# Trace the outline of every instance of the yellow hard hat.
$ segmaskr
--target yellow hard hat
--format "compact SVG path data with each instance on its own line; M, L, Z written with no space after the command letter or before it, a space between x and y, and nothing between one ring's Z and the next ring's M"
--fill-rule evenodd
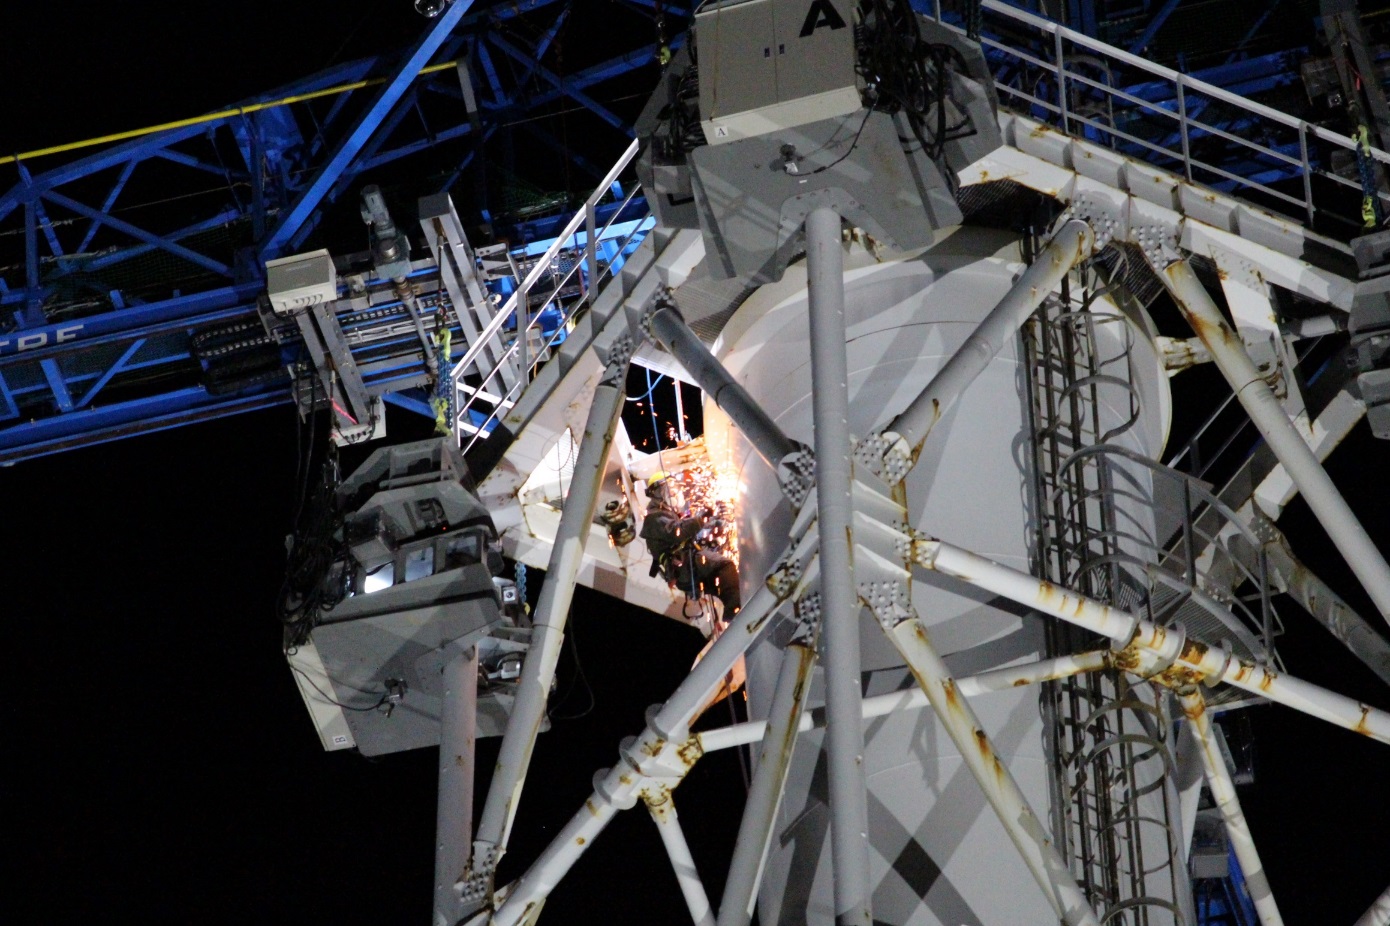
M648 489L650 489L663 482L667 479L667 474L662 471L658 471L649 477L646 484Z

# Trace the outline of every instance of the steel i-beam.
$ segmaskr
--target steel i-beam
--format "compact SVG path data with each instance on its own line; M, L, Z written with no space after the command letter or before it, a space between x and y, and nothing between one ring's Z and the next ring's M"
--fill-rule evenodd
M310 182L298 199L283 216L278 226L260 246L261 259L275 256L290 243L344 171L363 148L425 65L472 5L472 0L453 0L431 24L425 34L383 86L356 125Z

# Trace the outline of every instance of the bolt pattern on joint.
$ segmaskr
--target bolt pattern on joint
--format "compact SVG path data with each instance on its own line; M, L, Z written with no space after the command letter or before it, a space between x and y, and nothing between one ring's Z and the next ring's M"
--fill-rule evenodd
M459 885L461 901L466 904L485 902L489 897L499 857L497 846L488 846L479 853L479 846L475 843L475 856L468 870Z
M783 647L795 645L813 647L818 639L820 626L820 616L819 601L816 605L805 612L794 608L794 623Z
M815 458L810 448L803 447L797 451L786 455L778 462L777 477L780 488L794 509L799 509L805 502L815 483Z
M889 629L916 616L911 606L909 590L904 582L889 580L876 580L858 582L858 593L883 628Z
M654 337L652 327L655 315L660 311L669 309L680 317L679 309L674 298L674 291L669 287L663 287L643 310L640 318L639 325L643 333L649 338Z
M794 604L796 619L806 625L818 624L822 616L822 607L820 591L810 591L799 598Z
M889 485L895 485L905 478L913 464L910 451L905 441L897 434L891 431L873 434L860 441L853 450L853 457L856 467L860 467L884 480Z
M784 601L792 595L803 579L805 569L800 551L793 547L766 577L765 584L779 601Z
M1144 225L1132 229L1132 237L1150 263L1155 267L1162 268L1182 259L1182 255L1178 248L1176 229L1157 225Z
M616 338L608 351L605 359L606 365L601 382L602 385L613 385L623 381L632 356L636 347L635 341L630 332L625 332Z
M1116 213L1116 204L1094 194L1082 192L1072 203L1056 225L1059 229L1070 219L1075 218L1090 224L1094 237L1093 251L1098 252L1110 244L1121 230L1121 222Z

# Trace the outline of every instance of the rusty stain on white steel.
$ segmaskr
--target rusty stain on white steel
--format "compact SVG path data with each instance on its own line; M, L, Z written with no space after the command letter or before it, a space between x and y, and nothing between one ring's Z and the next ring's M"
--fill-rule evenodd
M1192 677L1223 682L1377 740L1390 744L1390 713L1294 677L1235 657L1226 651L1189 638L1066 589L1061 588L942 541L918 541L916 546L923 551L917 561L938 571L1105 636L1122 646L1159 656Z
M1283 922L1225 761L1216 744L1203 697L1197 687L1189 685L1177 691L1191 733L1198 747L1209 789L1223 818L1232 848L1235 853L1262 926L1283 926Z
M1112 667L1117 654L1109 650L1096 650L1012 666L954 680L957 691L963 696L972 697ZM706 753L762 741L767 726L766 721L756 720L700 732L693 735ZM919 710L929 705L926 695L919 687L866 698L863 702L863 718L868 719L884 716L899 711ZM798 728L800 732L825 727L824 711L817 709L802 714Z

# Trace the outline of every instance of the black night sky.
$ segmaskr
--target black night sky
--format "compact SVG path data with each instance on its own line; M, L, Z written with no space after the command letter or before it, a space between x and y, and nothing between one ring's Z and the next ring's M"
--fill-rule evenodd
M15 660L3 706L5 758L0 801L7 887L0 894L0 919L7 923L426 923L430 908L435 759L431 750L374 760L322 751L284 661L274 608L295 499L296 443L294 415L286 407L0 468L1 539L7 578L3 647ZM332 62L403 45L425 25L405 0L310 1L284 5L258 0L197 8L165 1L84 9L34 4L6 12L6 53L0 57L0 149L21 150L202 112L299 77ZM1390 793L1384 786L1388 748L1280 707L1250 711L1258 744L1257 783L1241 793L1279 901L1289 924L1351 924L1390 881ZM619 739L640 730L644 708L668 695L702 644L693 631L582 590L576 600L554 711L561 719L541 740L503 878L514 877L589 794L593 771L613 764ZM547 919L569 923L689 921L652 824L638 811L622 815L552 897ZM733 754L707 756L677 793L683 820L710 893L718 898L743 790ZM1287 605L1281 651L1291 673L1388 708L1390 692L1294 606ZM1382 549L1390 548L1390 497L1383 490L1390 454L1361 424L1328 465ZM1280 521L1299 553L1364 615L1375 613L1300 501ZM392 439L424 436L429 424L393 413ZM611 3L578 0L573 16L590 24L607 16ZM491 768L496 740L481 744L477 768ZM543 576L531 571L532 597Z

